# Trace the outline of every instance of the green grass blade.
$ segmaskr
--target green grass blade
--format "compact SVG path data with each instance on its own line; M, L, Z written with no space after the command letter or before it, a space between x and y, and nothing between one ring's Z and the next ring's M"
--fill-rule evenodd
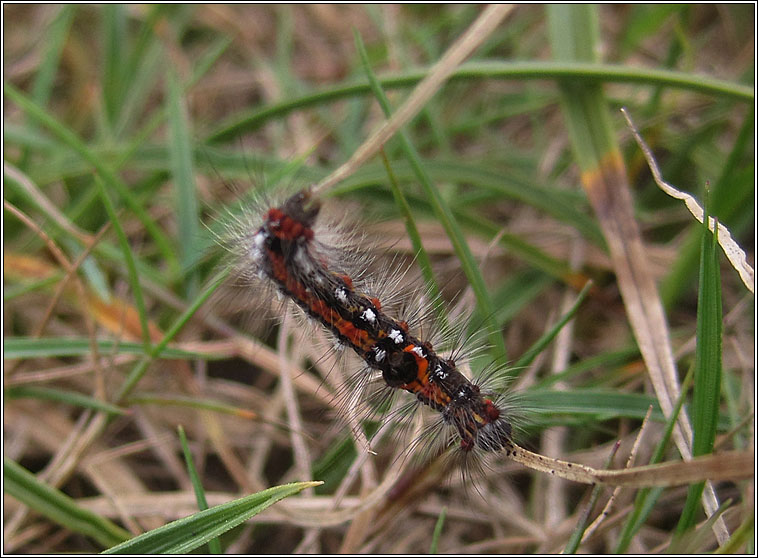
M120 110L125 86L124 79L125 61L127 57L123 54L128 44L126 31L127 21L126 6L117 4L109 4L104 7L104 14L102 34L103 71L102 92L109 130L112 131Z
M167 106L163 105L160 110L154 111L149 120L129 143L115 167L119 168L131 160L135 153L146 144L166 118L167 114ZM192 75L182 89L184 94L205 75L216 61L232 42L232 39L226 38L218 41L205 52L194 65ZM128 102L124 114L128 114L132 105ZM169 157L162 156L159 160L164 161ZM197 153L193 158L197 159Z
M98 192L104 207L118 238L121 248L124 261L127 267L129 281L137 309L140 321L143 345L146 353L150 351L151 344L147 313L137 271L130 244L121 224L118 216L104 184L99 176L95 176L94 180L98 188Z
M77 7L73 5L64 5L54 20L46 30L45 52L32 86L31 96L34 101L41 106L45 106L48 102L52 93L56 71L57 71L64 44Z
M121 408L100 400L76 392L55 388L49 388L34 386L12 386L4 389L4 393L6 400L25 398L31 398L50 401L55 401L72 405L104 412L117 415L124 415L127 411Z
M58 338L48 337L39 338L25 337L4 337L3 342L3 358L8 360L21 359L67 357L88 355L91 351L91 342L89 338L83 337L62 337ZM117 350L117 354L126 354L145 355L145 346L139 343L109 339L96 339L98 350L102 355L112 354ZM217 357L211 354L184 350L176 348L165 348L160 356L170 359L198 359L211 360Z
M609 389L597 388L587 388L562 391L542 390L532 390L521 393L519 401L528 409L532 409L547 413L552 416L597 417L609 418L618 417L625 417L643 420L650 405L654 406L650 419L662 423L665 419L655 398L644 394L632 393L625 393Z
M583 302L592 286L592 282L588 282L579 294L576 300L572 306L557 323L536 342L518 359L514 365L514 369L521 369L530 365L533 361L552 341L558 334L563 327L573 318L582 302Z
M526 269L522 271L514 272L512 276L501 282L500 286L493 294L493 304L497 309L495 317L497 323L503 325L510 323L517 315L521 311L528 307L536 299L554 284L554 279L541 271L533 269Z
M429 554L438 554L438 549L439 539L441 535L445 520L447 511L447 507L443 506L441 510L433 532L431 546L430 544Z
M754 532L755 528L754 519L755 521L755 513L753 509L750 513L738 528L732 532L731 536L726 543L715 551L716 554L755 554L753 547L755 540Z
M174 338L200 307L226 279L230 272L229 268L226 271L219 274L215 279L201 294L197 296L193 302L175 321L170 328L164 335L163 339L152 347L150 354L142 359L130 372L120 389L114 401L118 402L128 395L147 371L150 364L153 360L162 356L167 344Z
M600 86L565 81L560 84L561 102L575 157L581 172L581 181L606 237L609 251L628 319L647 366L647 371L661 405L670 414L679 395L679 382L666 319L654 279L646 266L637 264L648 259L637 220L634 214L627 171L615 138L605 97ZM596 47L599 24L596 5L560 5L548 6L550 37L554 54L558 59L577 59L594 61L599 51ZM675 434L678 449L685 456L690 455L689 436L690 424L686 413L681 413ZM723 533L725 526L720 521L719 530Z
M155 529L109 549L103 553L109 554L180 554L189 552L239 525L282 499L294 495L307 488L321 485L319 481L292 483L271 488L252 495L205 510Z
M465 208L453 207L452 211L458 223L468 231L475 233L489 240L496 236L500 237L499 242L508 252L516 255L532 266L537 268L576 287L576 275L572 273L568 265L548 255L516 234L503 233L502 226L482 216L481 211ZM331 193L344 192L368 185L363 175L359 171L344 183L334 189ZM418 211L422 209L433 209L433 205L427 196L414 195L406 193L405 196L411 206ZM429 174L434 180L445 181L449 179L443 172L435 168L436 163L428 163ZM368 179L372 185L377 179L372 177ZM396 172L399 163L393 163ZM585 279L578 286L584 285Z
M168 85L167 108L170 138L170 158L174 189L182 267L189 272L185 284L185 295L189 298L195 294L198 282L197 273L190 270L203 250L197 245L200 238L198 227L198 204L196 192L194 161L186 110L177 78L173 71L169 71L167 78Z
M723 516L724 512L732 506L732 499L726 499L707 519L684 534L676 532L672 538L666 550L666 554L677 555L675 554L683 555L703 553L702 549L708 545L712 535L711 533L716 523Z
M178 431L183 452L188 471L195 493L199 510L203 511L208 509L208 504L202 484L196 469L183 427L180 424ZM208 543L209 551L213 554L222 554L219 538L212 538Z
M667 422L656 399L652 396L638 393L627 393L607 388L577 388L564 391L542 390L529 390L519 394L519 401L525 409L534 410L534 422L557 424L559 417L591 418L597 421L621 417L643 420L651 404L653 408L650 420L662 423ZM730 421L726 415L719 414L717 425L718 430L722 432L729 430Z
M315 490L316 494L320 495L333 494L340 484L344 479L358 455L354 441L350 436L345 435L335 440L325 451L321 457L312 464L312 477L322 479L324 483Z
M717 227L711 232L708 228L710 216L710 205L706 195L706 205L702 229L703 233L701 249L700 280L696 332L696 354L694 380L693 415L693 455L698 457L712 452L716 434L721 396L722 356L722 304L719 262L720 249L718 243ZM682 533L694 525L705 483L699 483L690 487L687 500L677 527L677 533Z
M64 274L62 273L55 273L49 277L36 281L22 283L15 287L7 284L4 286L3 293L3 300L4 302L12 300L17 297L33 291L55 285L63 278Z
M4 457L3 491L7 493L37 512L72 531L84 534L92 538L105 547L109 547L126 540L131 536L128 532L106 519L80 507L74 500L60 491L42 482L33 474L12 460Z
M639 358L639 349L635 346L604 353L584 359L573 364L560 373L551 375L539 380L534 384L533 389L545 389L559 382L564 382L574 377L597 368L602 368L615 369L626 365L635 358Z
M122 59L122 77L124 85L124 89L115 128L115 136L121 138L139 119L140 114L148 113L150 108L146 106L146 102L165 62L165 56L162 46L156 39L155 27L164 17L168 20L170 6L164 5L153 5L149 7L143 24L125 63Z
M577 162L582 172L602 168L601 162L604 157L618 150L606 106L607 102L599 85L571 80L560 81L562 106ZM561 4L548 6L548 19L552 49L555 58L563 62L578 60L595 62L597 55L595 48L599 31L596 7L589 5L571 5Z
M198 409L231 415L249 420L256 418L257 414L254 411L217 400L187 396L168 396L151 393L139 393L126 399L125 405L131 406L136 404L143 405L154 405L158 407L173 406L183 407L189 409ZM167 351L163 356L167 356Z
M648 86L663 86L688 90L733 99L753 104L755 90L751 87L684 72L588 62L563 61L559 62L522 62L478 61L463 63L450 77L450 81L465 81L481 79L522 80L566 80L578 83L632 83ZM322 105L328 102L370 93L370 86L367 80L359 80L354 83L327 88L295 98L272 104L229 118L207 137L207 142L212 143L226 141L258 128L268 121L277 119L295 110ZM427 73L429 69L419 69L379 78L383 90L414 87Z

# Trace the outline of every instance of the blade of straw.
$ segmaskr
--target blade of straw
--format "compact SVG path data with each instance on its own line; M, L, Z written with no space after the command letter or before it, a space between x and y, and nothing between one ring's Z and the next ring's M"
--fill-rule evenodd
M656 183L664 192L670 196L683 201L690 212L699 222L703 222L703 209L693 196L676 188L664 181L650 149L644 141L625 108L621 110L635 138L647 161ZM748 264L746 254L734 239L729 231L723 224L718 222L718 241L727 257L750 292L754 293L754 269ZM712 216L709 220L709 229L713 232L715 220Z

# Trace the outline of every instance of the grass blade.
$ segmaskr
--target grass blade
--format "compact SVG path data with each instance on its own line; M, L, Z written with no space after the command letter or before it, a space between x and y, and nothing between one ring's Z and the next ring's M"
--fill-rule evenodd
M91 351L91 339L83 337L63 337L59 338L49 337L38 338L26 337L5 337L3 341L3 357L8 360L19 359L44 358L66 357L88 355ZM101 354L110 354L117 350L117 354L126 354L145 355L144 346L133 342L109 339L97 339L96 343ZM162 353L163 358L178 359L201 359L210 360L214 358L213 354L202 353L174 348L166 348Z
M47 388L35 386L14 386L3 389L6 400L22 398L32 398L51 401L55 401L117 415L124 415L127 411L121 408L108 403L76 392L55 388Z
M188 517L172 522L106 550L104 554L153 554L157 553L174 554L186 553L204 544L239 525L279 501L295 494L307 488L321 485L320 481L292 483L267 489L258 493L199 512Z
M752 108L745 117L741 128L718 179L709 193L712 213L719 216L722 222L732 222L742 214L748 217L747 221L754 221L753 207L754 192L754 168L748 173L738 168L737 162L744 157L752 156L753 149L755 112ZM666 306L670 307L688 290L682 287L694 283L697 276L695 272L698 268L701 248L702 234L699 227L694 226L678 251L677 259L672 266L670 271L661 284L661 296ZM734 227L733 233L737 234L741 231Z
M259 419L258 414L254 411L241 407L229 404L222 401L188 396L176 396L172 397L153 393L139 393L128 398L125 403L127 405L154 405L158 407L175 406L187 408L197 409L236 416L245 420L254 420Z
M60 491L38 480L36 476L12 460L4 456L4 475L3 491L36 511L74 532L85 534L107 547L120 543L131 537L129 533L108 520L78 506L74 500Z
M190 299L197 289L198 279L196 272L189 271L202 251L197 245L200 238L198 227L198 204L196 192L194 162L186 111L182 97L181 87L173 71L169 71L167 78L168 86L167 107L170 136L170 156L175 198L182 266L188 273L185 283L185 295Z
M443 507L439 514L437 522L436 522L429 551L429 554L438 554L438 548L439 540L446 517L447 509L446 507Z
M197 500L199 510L203 511L208 509L208 504L202 484L196 469L183 427L180 424L178 431L183 452L188 471ZM212 538L208 543L209 551L213 554L221 554L221 548L219 538Z
M588 526L590 514L597 503L603 490L603 485L595 485L592 490L589 499L584 508L583 512L580 514L579 519L562 553L565 554L576 554ZM614 446L603 467L607 469L612 463L614 457L618 450L619 446L618 444Z
M151 350L149 355L145 357L132 369L120 389L115 399L116 403L120 401L129 394L146 372L151 362L162 355L168 344L178 333L200 307L226 279L230 271L230 269L220 274L214 280L175 321L170 328L165 334L161 341L154 345Z
M551 329L547 332L522 355L514 365L514 369L521 369L530 365L533 361L552 341L566 324L573 318L582 302L583 302L592 286L592 282L588 282L579 294L576 300L572 306Z
M593 61L529 62L475 61L463 64L448 78L452 81L467 81L476 79L529 80L569 80L575 83L595 84L608 83L632 83L650 86L663 86L683 89L734 99L752 104L754 100L754 91L752 87L683 72L597 63ZM228 119L209 135L206 141L212 143L227 141L259 127L269 120L274 120L298 109L322 105L328 102L370 93L370 85L365 79L354 83L328 88L252 110ZM429 69L425 68L387 76L380 77L380 83L383 89L412 88L428 74Z
M106 111L109 133L112 131L122 104L122 98L126 84L124 82L124 70L126 69L124 51L128 50L126 36L126 9L124 5L112 4L104 7L104 17L102 34L104 59L103 76L103 88L102 92Z
M693 416L694 437L693 442L693 454L698 457L712 452L716 434L721 395L722 357L722 309L719 258L718 227L714 226L714 232L709 231L710 212L709 201L706 197L706 210L703 218L701 252L700 277L696 333L697 340L694 381ZM699 502L705 483L699 483L690 487L687 500L677 527L677 533L682 533L694 525L696 513L700 506Z
M151 344L147 313L144 301L137 271L130 244L114 207L103 182L99 176L95 176L95 180L101 200L116 233L121 247L123 257L127 267L128 275L130 284L135 300L141 326L141 333L144 347L146 353L150 351Z
M634 215L626 170L612 130L607 109L607 102L599 85L580 84L565 81L561 86L561 100L575 156L582 173L582 184L598 218L606 239L630 322L661 406L668 417L680 392L665 318L655 283L646 266L646 253ZM563 59L594 60L598 21L594 6L556 5L548 8L551 41L555 55ZM690 456L691 429L685 417L681 417L680 426L674 434L677 445L685 458Z
M64 5L46 32L45 53L34 81L31 96L34 101L41 106L45 106L50 98L53 89L55 74L58 67L64 44L77 7L73 5Z

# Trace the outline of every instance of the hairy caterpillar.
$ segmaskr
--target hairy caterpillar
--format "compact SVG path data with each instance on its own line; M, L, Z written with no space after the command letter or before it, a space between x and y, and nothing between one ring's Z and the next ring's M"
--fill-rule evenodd
M268 209L263 216L262 224L243 233L242 249L239 254L243 269L276 286L279 292L296 303L304 312L331 332L338 342L349 347L362 358L368 368L379 371L387 386L414 394L419 402L441 413L442 422L457 432L461 449L467 453L477 448L486 452L498 451L510 443L511 425L497 403L461 373L453 359L439 356L430 341L417 337L406 322L389 315L383 308L380 300L356 289L350 276L333 268L333 250L315 237L313 228L320 210L320 203L307 189L294 194L280 206Z

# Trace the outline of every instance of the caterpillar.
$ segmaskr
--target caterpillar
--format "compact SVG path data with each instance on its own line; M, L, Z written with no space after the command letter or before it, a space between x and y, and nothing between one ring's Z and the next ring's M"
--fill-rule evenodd
M379 371L387 386L414 394L419 402L442 414L442 423L454 429L459 439L460 447L466 454L477 448L486 452L497 452L510 443L512 427L501 407L460 371L453 358L444 358L436 352L431 342L414 335L407 322L388 315L379 299L359 291L348 274L332 268L329 254L334 252L315 237L314 226L321 208L320 202L307 188L294 194L281 205L266 210L260 227L243 233L242 268L254 270L258 277L273 284L283 296L295 302L304 313L327 329L339 343L349 347L363 360L368 368Z

